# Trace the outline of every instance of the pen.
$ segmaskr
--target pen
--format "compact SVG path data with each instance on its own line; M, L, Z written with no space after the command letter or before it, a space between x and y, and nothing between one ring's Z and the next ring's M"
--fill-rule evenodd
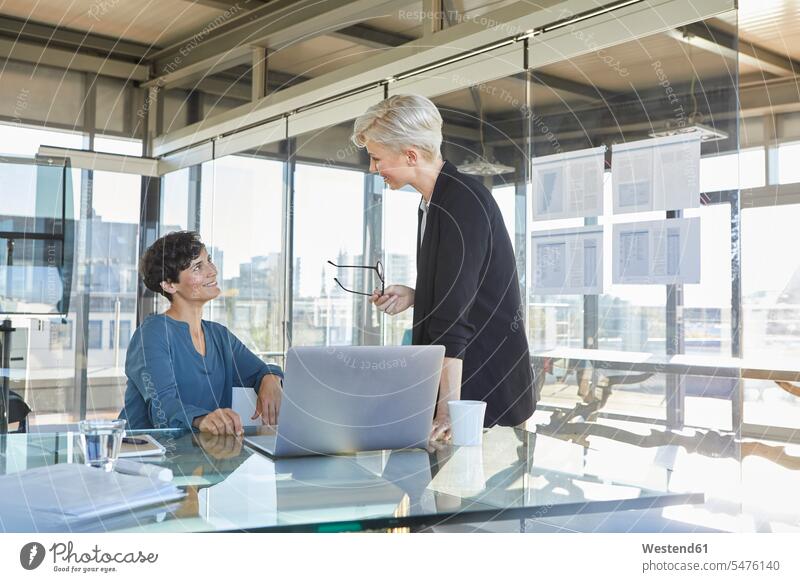
M173 472L168 468L150 464L141 463L127 459L117 459L114 465L114 469L118 472L131 475L139 475L158 480L169 482L173 480Z
M143 445L150 444L148 440L141 438L127 437L123 437L122 442L126 444Z

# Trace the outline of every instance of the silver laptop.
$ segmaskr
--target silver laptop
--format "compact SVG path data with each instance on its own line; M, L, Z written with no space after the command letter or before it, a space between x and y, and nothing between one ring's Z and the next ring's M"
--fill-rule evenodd
M430 433L444 354L444 346L363 347L298 347L288 349L278 428L275 435L246 436L245 442L254 449L274 457L351 453L361 451L425 447Z

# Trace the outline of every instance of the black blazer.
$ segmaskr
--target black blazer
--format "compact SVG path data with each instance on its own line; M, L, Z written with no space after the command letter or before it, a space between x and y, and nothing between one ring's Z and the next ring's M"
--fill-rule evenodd
M525 330L522 320L523 311L512 244L497 203L485 186L471 176L462 174L446 160L434 187L428 210L422 246L418 241L423 210L418 213L417 273L413 325L413 345L445 345L446 356L463 359L461 398L487 401L485 425L516 425L528 419L535 409L533 375Z

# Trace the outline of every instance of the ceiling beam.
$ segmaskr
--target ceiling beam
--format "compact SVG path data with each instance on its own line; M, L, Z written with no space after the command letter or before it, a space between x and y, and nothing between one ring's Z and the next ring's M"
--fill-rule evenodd
M389 31L385 31L365 24L358 24L349 26L335 32L330 35L350 41L369 48L377 48L398 47L416 39L413 37Z
M206 78L193 84L188 84L179 88L188 90L197 91L213 96L237 99L246 102L250 100L251 94L250 84L249 80L245 80L236 82L232 82L214 77L216 78Z
M726 58L733 60L738 58L738 62L755 67L777 76L793 76L800 73L800 62L750 42L743 40L735 35L702 23L695 23L672 30L667 34L680 41L705 50L719 54Z
M17 41L0 38L0 57L40 65L44 65L63 69L100 75L123 79L127 81L144 81L149 78L149 68L144 65L98 56L77 53L71 50L42 46L42 44Z
M77 53L90 54L97 56L112 56L116 59L127 58L137 62L147 58L151 53L155 52L155 48L145 44L108 37L87 32L4 16L0 16L0 36L8 40L25 41L50 47L71 50Z
M335 33L335 35L371 48L378 48L397 47L416 39L412 37L396 33L383 31L366 25L355 25ZM607 91L598 87L584 84L545 73L534 73L532 80L537 84L549 87L557 91L579 96L594 101L601 99L606 101L619 95L614 92ZM457 16L458 12L452 4L451 0L442 0L444 20L448 27L453 25L453 15ZM480 109L480 97L473 91L472 97L476 112Z
M640 98L601 107L593 107L565 112L562 106L552 108L548 111L537 110L536 114L554 133L563 147L570 142L587 142L598 143L627 134L629 139L636 134L645 135L653 128L653 123L646 120L645 110L648 116L659 117L670 114L669 103L665 109L662 89L641 92ZM744 118L800 111L800 76L789 79L774 79L741 86L738 92L740 109L738 117L740 121ZM517 120L493 119L491 126L497 128L498 132L490 131L486 140L487 145L502 147L524 136L522 124ZM738 115L730 106L711 112L719 124L732 124ZM707 84L712 91L720 90L731 94L730 78L722 77L716 83L711 79ZM446 120L446 134L452 136L454 130L460 132L467 129L454 125L459 119ZM546 144L552 139L538 131L530 136L533 142ZM682 99L688 99L688 85L675 87ZM719 106L719 100L709 99L710 104ZM614 115L610 115L610 109L614 109Z
M449 0L432 0L432 2L427 4L423 2L424 14L438 14L441 18L441 22L434 24L431 29L424 23L425 34L428 35L438 31L439 27L451 27L453 23L451 16L451 12L456 15L457 13ZM479 132L484 132L483 119L484 117L481 97L477 89L474 85L470 85L468 89L475 111L478 115L480 121ZM434 10L428 10L424 8L431 8Z
M331 8L332 3L315 0L274 0L268 4L239 14L237 4L193 35L153 55L153 68L155 76L145 86L170 87L190 76L195 76L211 69L218 71L240 63L242 58L251 59L250 46L263 46L275 51L292 44L318 36L326 35L364 20L388 14L396 7L396 0L340 0ZM231 12L229 19L222 18Z
M619 93L605 90L595 86L581 83L546 73L540 72L534 72L531 77L532 81L539 85L548 87L555 91L567 93L594 101L600 100L607 101L619 97Z
M228 10L242 3L242 0L184 0L190 3L204 6L221 10ZM265 4L266 2L259 0L247 0L246 6L241 6L242 9L247 10L252 10Z
M179 84L175 88L198 91L204 93L220 97L228 97L245 101L251 101L251 78L247 76L230 74L226 72L210 77L206 77L198 81ZM280 90L305 81L310 78L302 76L296 76L280 71L269 71L267 78L267 85L270 91Z
M545 108L534 108L534 113L541 121L541 126L549 127L563 147L569 140L597 143L613 139L642 137L659 124L656 120L667 119L674 115L674 104L667 99L662 88L656 87L620 96L616 102L590 105L584 104L565 108L564 104L558 104ZM737 91L727 75L714 79L705 79L702 90L703 101L707 107L702 111L706 118L705 123L733 134L737 117L759 112L773 104L777 107L793 102L795 110L800 109L796 88L789 80L777 80ZM523 127L517 118L493 120L492 125L503 137L498 140L492 134L487 142L498 146L510 139L519 139L523 134ZM679 103L686 105L691 101L690 83L673 84ZM534 141L546 143L549 137L535 128L530 138ZM716 142L722 144L731 142Z
M765 115L773 115L781 113L800 111L800 77L782 79L775 79L760 83L755 83L739 89L739 97L742 116Z

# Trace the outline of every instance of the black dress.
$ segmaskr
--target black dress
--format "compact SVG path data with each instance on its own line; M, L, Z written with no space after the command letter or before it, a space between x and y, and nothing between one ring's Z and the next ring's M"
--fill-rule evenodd
M446 356L463 359L461 399L487 401L485 426L501 425L512 426L527 420L535 409L533 374L526 335L522 319L523 313L513 248L496 201L485 186L470 176L462 174L446 160L434 187L428 210L422 245L419 240L422 209L418 217L417 272L413 326L413 345L445 345Z

